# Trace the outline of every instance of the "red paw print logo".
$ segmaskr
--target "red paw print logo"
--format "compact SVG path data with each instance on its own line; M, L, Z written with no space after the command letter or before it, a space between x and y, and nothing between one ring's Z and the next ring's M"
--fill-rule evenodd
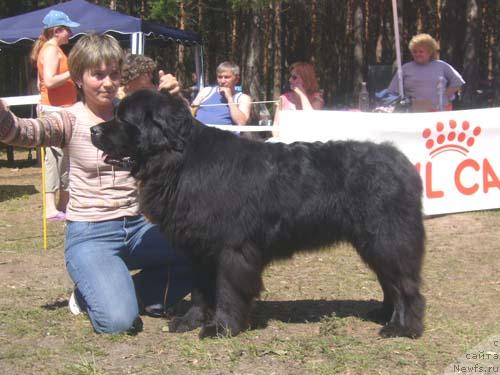
M463 121L461 126L457 126L456 120L450 120L447 127L441 122L436 123L435 129L428 128L424 129L422 136L425 140L426 138L425 147L430 151L429 154L432 158L444 152L451 151L457 152L465 156L469 152L469 148L475 144L476 137L480 135L482 130L478 125L472 129L468 121Z

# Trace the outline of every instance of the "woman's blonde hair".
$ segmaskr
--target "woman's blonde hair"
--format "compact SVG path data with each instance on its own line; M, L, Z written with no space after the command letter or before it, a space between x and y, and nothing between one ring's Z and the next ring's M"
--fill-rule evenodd
M413 36L409 43L409 50L413 53L413 49L418 46L423 46L427 48L431 54L431 60L436 60L438 55L439 46L436 40L430 35L425 33L421 33Z
M296 62L291 65L289 69L290 73L294 70L297 75L302 79L303 85L307 95L311 95L319 91L319 85L316 76L314 67L312 64L304 62Z
M119 43L114 37L106 34L89 34L81 37L71 50L68 59L68 64L71 77L74 82L81 82L84 72L90 69L99 69L103 63L108 64L117 64L118 71L121 71L124 57L124 52ZM77 84L78 89L80 89Z

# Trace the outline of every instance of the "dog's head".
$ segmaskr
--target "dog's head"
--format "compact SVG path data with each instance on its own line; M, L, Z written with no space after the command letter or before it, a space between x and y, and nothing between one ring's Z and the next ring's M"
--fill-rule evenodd
M182 98L163 92L158 92L151 90L140 90L125 98L120 102L113 120L95 125L90 129L92 143L106 154L104 162L126 168L140 167L144 163L153 155L164 152L183 152L186 140L193 128L193 118L188 107Z

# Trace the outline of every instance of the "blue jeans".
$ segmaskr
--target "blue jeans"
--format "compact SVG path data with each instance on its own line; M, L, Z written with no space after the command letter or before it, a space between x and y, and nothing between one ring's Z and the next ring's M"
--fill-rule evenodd
M67 222L65 248L65 260L68 273L75 284L80 305L84 304L95 331L102 333L112 333L129 331L134 328L134 323L139 316L138 300L145 306L160 304L166 307L174 304L190 293L192 284L192 268L187 258L175 252L160 232L157 226L150 223L141 215L100 222ZM129 270L142 270L132 278Z

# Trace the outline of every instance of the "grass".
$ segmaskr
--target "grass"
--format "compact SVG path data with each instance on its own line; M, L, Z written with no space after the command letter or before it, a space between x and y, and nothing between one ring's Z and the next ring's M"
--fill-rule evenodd
M367 311L379 305L381 293L376 279L349 246L341 246L331 251L301 254L286 262L273 263L266 271L264 281L266 288L252 315L253 329L233 338L199 340L196 332L172 334L165 331L167 320L144 317L144 331L136 335L96 335L85 315L73 316L67 311L67 301L72 286L64 269L63 252L64 226L60 223L49 223L49 250L42 250L38 169L30 168L17 171L0 168L0 374L211 374L315 374L440 374L456 358L489 336L500 334L498 255L500 251L499 211L490 211L444 216L426 221L427 237L427 254L425 259L423 292L427 299L426 330L423 337L417 340L403 338L381 339L378 335L379 325L365 319Z

